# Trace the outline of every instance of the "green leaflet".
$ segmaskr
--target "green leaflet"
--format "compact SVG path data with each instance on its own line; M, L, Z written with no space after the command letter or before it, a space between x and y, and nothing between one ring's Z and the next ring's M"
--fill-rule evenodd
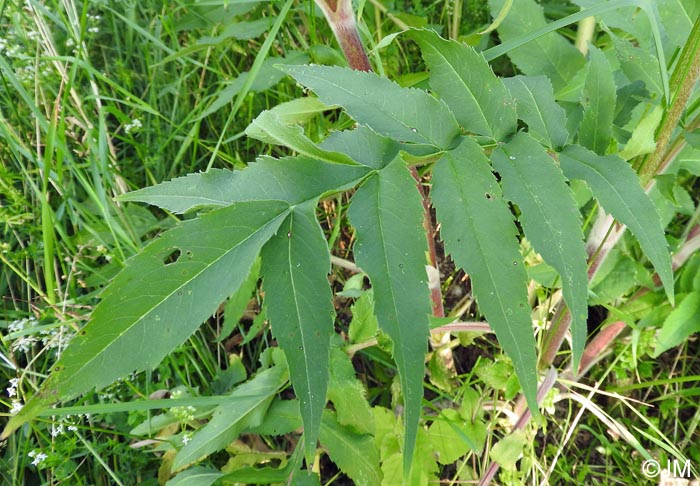
M587 257L581 227L580 214L570 189L561 171L541 145L524 133L519 133L507 144L493 152L492 159L494 166L501 176L505 197L518 205L521 211L520 221L527 237L546 262L553 266L562 278L563 294L572 316L573 355L574 369L576 369L584 348L587 332Z
M368 274L372 284L376 315L380 326L392 339L394 359L397 365L404 398L406 431L404 450L404 471L408 473L413 455L418 427L423 393L424 357L427 349L428 317L431 311L425 266L426 238L422 223L422 204L413 179L401 158L397 157L393 162L367 180L354 195L348 213L351 223L356 229L357 240L354 247L355 262Z
M385 135L400 141L432 145L442 149L448 149L460 131L454 116L443 102L434 98L424 91L416 89L404 88L389 80L372 73L357 71L346 68L323 66L285 66L280 68L303 85L313 90L324 103L342 106L350 116L360 123L365 124L380 134Z
M196 467L178 474L175 478L169 480L166 484L166 486L209 486L213 484L218 480L225 475L225 474L218 470L205 467Z
M658 11L665 28L666 33L672 41L679 47L683 47L687 40L692 28L694 21L700 14L700 4L695 0L656 0Z
M301 401L301 411L304 424L304 444L307 463L312 463L315 452L322 412L325 406L328 378L330 337L333 332L334 309L332 303L332 295L327 277L330 270L329 250L323 233L315 218L316 200L294 207L276 235L262 249L262 271L267 315L271 323L273 333L286 355L292 383L297 396Z
M340 424L335 414L329 410L325 410L323 417L323 423L320 434L320 440L324 447L328 450L328 454L335 464L353 480L353 484L371 486L380 485L382 476L379 464L379 454L377 449L374 445L374 437L366 434L360 434ZM373 420L371 413L369 417Z
M282 118L272 110L261 112L245 130L246 135L267 143L283 145L303 155L319 160L335 164L356 165L358 164L345 154L324 150L318 146L305 135L302 127L298 125L290 125L283 122Z
M167 353L187 339L224 299L233 294L244 281L263 244L275 233L288 211L288 204L278 201L260 201L232 205L180 224L151 243L140 253L127 261L126 266L103 292L101 303L95 308L90 321L72 341L54 367L50 376L18 415L14 416L3 433L7 434L36 415L45 407L54 402L71 398L95 388L99 389L136 370L143 370L156 366Z
M642 249L658 272L669 300L673 303L674 283L670 257L663 229L655 206L641 187L638 176L625 161L616 156L600 156L582 147L573 145L568 147L559 155L560 165L566 177L570 179L580 179L586 181L601 204L614 218L626 225L638 240Z
M584 87L582 92L584 109L583 116L578 131L578 140L580 144L592 150L600 155L604 155L607 151L611 141L616 99L616 88L611 67L602 51L591 45L590 50L590 61Z
M364 165L377 169L381 169L393 160L399 152L401 145L389 138L381 136L366 126L360 126L359 128L352 130L339 131L331 133L320 145L324 149L343 153L349 156L354 160Z
M513 100L501 79L496 77L482 54L478 53L471 47L461 43L442 39L435 32L427 30L410 31L409 36L418 42L423 56L431 72L430 86L447 104L453 112L460 125L470 132L500 140L516 130L516 115Z
M561 90L584 65L584 58L576 48L558 33L552 32L508 52L508 56L521 71L528 75L546 75L552 82L555 92ZM519 0L514 2L510 11L497 30L502 42L506 42L536 30L546 25L542 7L533 0ZM489 0L492 14L496 16L502 7L504 0Z
M173 472L179 470L215 452L224 448L232 442L246 429L259 425L266 413L272 399L281 387L286 383L288 376L286 367L278 365L259 373L255 377L239 386L231 393L231 400L217 407L210 421L195 433L191 441L182 448L175 457L172 467Z
M532 413L537 414L536 390L537 386L535 343L526 290L527 276L519 249L513 217L501 195L501 191L488 162L477 142L465 138L459 146L443 155L433 170L433 183L432 198L441 226L441 236L455 263L471 275L475 295L481 311L487 318L505 351L512 360Z
M362 434L371 434L374 430L374 419L369 404L365 395L365 390L361 381L357 378L355 370L349 357L341 348L331 348L330 379L328 393L328 398L332 402L337 415L337 422L355 432Z
M289 157L278 159L264 157L249 165L245 170L233 171L213 169L205 173L192 174L153 186L128 193L118 198L123 201L139 201L155 205L177 213L184 213L201 207L226 206L235 202L265 200L282 200L292 205L320 197L327 193L348 189L365 177L370 171L367 167L330 164L306 157Z
M678 306L670 312L666 318L658 335L657 342L653 355L655 358L664 352L680 344L692 334L700 331L700 293L695 291L686 295Z
M566 126L567 122L566 111L555 102L551 81L545 76L518 76L502 80L515 100L518 118L527 123L531 136L551 148L559 148L566 144L569 136Z
M664 88L658 61L650 51L635 46L630 42L611 34L620 64L622 70L630 81L640 80L644 82L648 90L657 96L657 100L664 92Z
M221 169L212 169L203 173L194 173L152 186L147 187L118 196L116 199L120 201L132 201L145 202L180 214L206 207L225 206L230 203L229 189L236 184L240 172Z

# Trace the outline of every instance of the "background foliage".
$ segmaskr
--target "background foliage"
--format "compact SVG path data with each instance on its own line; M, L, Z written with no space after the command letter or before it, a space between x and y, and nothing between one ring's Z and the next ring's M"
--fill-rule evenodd
M427 115L401 131L335 97L329 101L308 76L360 85L358 74L330 67L277 69L312 62L332 67L345 64L328 27L311 2L131 2L0 2L0 77L0 201L3 314L2 363L8 414L14 414L39 389L61 388L63 397L82 394L82 372L103 389L44 412L5 441L0 473L7 484L192 484L313 481L313 474L296 473L304 458L325 484L390 484L405 475L403 410L408 396L400 391L389 338L379 333L372 309L387 305L351 263L374 266L357 245L373 245L357 236L374 206L349 205L350 193L326 191L355 184L370 172L352 160L379 170L355 195L376 191L407 211L387 228L391 235L420 214L420 201L405 198L416 185L394 156L400 147L357 130L364 143L350 143L339 134L354 127L353 118L403 142L427 143L457 151L481 151L475 142L449 146L460 128L481 135L519 222L518 278L529 283L523 294L541 358L554 336L543 331L560 321L552 312L563 297L576 314L583 364L596 364L581 381L565 350L553 361L562 371L557 386L542 400L544 417L536 425L516 426L512 418L523 411L513 364L491 336L464 325L431 349L422 398L420 425L415 433L416 464L407 483L425 484L436 477L452 482L483 477L498 463L501 483L631 483L643 478L638 464L649 458L699 461L697 396L698 238L697 106L692 57L680 61L698 13L694 2L622 2L598 13L596 29L584 36L584 21L497 56L490 46L513 40L597 2L516 2L494 32L480 35L506 2L361 2L360 29L377 72L407 88L431 89L454 110L456 120L436 129ZM158 234L149 250L169 272L180 271L187 257L167 238L189 238L194 258L186 267L194 276L209 259L229 258L217 294L196 286L169 289L166 278L158 292L180 304L146 313L140 323L162 335L119 350L107 361L48 372L73 337L84 343L85 321L100 319L99 298L142 300L152 287L146 283L151 267L125 263ZM582 268L567 272L543 245L554 240L526 218L538 201L507 182L512 158L526 152L541 162L570 142L558 161L571 182L572 194L556 195L556 187L536 189L559 201L568 196L579 210L589 244L609 228L590 192L628 228L590 283L586 305L580 301ZM327 388L332 407L300 408L287 382L297 365L277 351L268 323L313 312L281 297L293 282L258 277L295 275L278 256L294 253L307 275L325 276L331 263L314 257L325 253L326 240L334 258L330 278L335 316ZM479 99L456 99L453 44L443 44L424 31L393 37L406 27L428 27L483 51L504 85L484 66L468 81L516 98L517 121L512 107L485 110L483 119L473 119L453 107L481 107ZM445 220L437 253L447 321L481 322L487 308L475 305L471 282L455 263L478 275L452 248L458 240ZM284 204L263 202L273 159L261 159L233 179L217 169L241 169L260 155L282 156L304 154L293 169L279 171L276 180L289 182ZM174 180L159 209L130 202L127 192L207 169L209 175ZM604 173L618 162L617 153L648 181L653 208L639 189ZM663 246L644 221L657 210L673 255L674 276L663 267ZM320 446L297 447L302 418L319 426ZM449 154L432 170L432 190L459 180L447 173ZM193 220L190 211L217 203L201 195L217 194L219 204L247 201ZM341 111L305 98L260 115L262 111L301 97L303 91L285 72ZM553 211L549 225L576 241L578 228ZM444 103L414 90L421 113L435 115ZM261 229L236 244L224 221ZM293 294L299 300L331 298L311 282ZM497 196L501 189L489 170L471 182ZM421 281L420 275L393 283L369 274L375 288ZM315 184L309 182L323 165L318 160L338 164ZM408 316L427 312L427 300L399 310ZM372 77L378 91L389 98L395 85ZM527 125L527 131L498 148L492 143ZM175 324L183 312L197 321L189 330ZM103 312L116 332L126 316ZM355 146L385 156L364 161ZM268 237L274 242L263 250L262 266L254 257ZM413 349L403 361L423 369ZM414 151L415 163L427 167L426 152ZM311 235L296 248L289 234ZM485 208L476 212L489 221L495 217ZM580 315L587 304L589 316L586 329ZM584 352L583 333L595 335ZM406 91L396 91L396 101L407 102ZM442 219L440 199L434 197L438 220ZM487 242L500 237L475 232ZM108 291L101 289L123 269ZM612 188L622 193L606 201ZM676 306L668 302L675 286ZM321 389L311 382L308 395Z

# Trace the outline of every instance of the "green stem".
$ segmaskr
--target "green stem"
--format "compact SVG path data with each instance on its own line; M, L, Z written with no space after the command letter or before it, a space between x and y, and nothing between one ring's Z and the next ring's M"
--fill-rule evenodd
M670 80L671 92L670 106L665 112L657 133L656 147L653 153L643 159L638 170L644 186L648 184L653 178L663 170L666 150L673 134L677 127L700 74L700 16L695 23L688 39L682 51Z

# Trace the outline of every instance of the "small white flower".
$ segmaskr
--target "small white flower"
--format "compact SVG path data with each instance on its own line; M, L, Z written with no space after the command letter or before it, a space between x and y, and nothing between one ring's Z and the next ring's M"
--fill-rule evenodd
M31 451L28 453L29 457L33 458L32 465L37 466L49 457L45 453L41 452Z
M188 434L184 434L182 438L182 444L186 446L192 439L192 437L190 433L186 433Z
M10 415L14 415L20 412L23 407L22 401L18 400L12 400L11 404L12 404L10 411Z
M20 351L26 354L30 350L33 345L38 340L34 336L26 335L27 336L22 336L12 343L11 348L14 351Z
M75 432L78 430L76 426L72 425L69 425L67 428L68 431Z
M51 436L55 438L56 437L64 433L64 428L63 424L59 424L54 426L53 425L51 432Z
M94 34L99 33L99 27L90 27L87 29L88 33L92 33Z
M126 124L124 128L125 132L125 133L129 134L141 128L142 128L142 122L137 118Z

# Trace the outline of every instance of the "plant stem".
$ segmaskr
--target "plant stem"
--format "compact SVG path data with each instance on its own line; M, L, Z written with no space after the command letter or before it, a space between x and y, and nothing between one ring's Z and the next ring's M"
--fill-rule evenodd
M315 0L317 5L321 8L338 41L347 61L349 66L353 69L361 71L372 71L368 57L361 41L353 13L352 8L351 0Z
M638 171L645 187L662 169L666 149L673 134L677 127L700 74L700 16L695 22L693 28L677 62L670 81L672 94L670 106L665 112L657 133L656 147L653 153L642 160Z

